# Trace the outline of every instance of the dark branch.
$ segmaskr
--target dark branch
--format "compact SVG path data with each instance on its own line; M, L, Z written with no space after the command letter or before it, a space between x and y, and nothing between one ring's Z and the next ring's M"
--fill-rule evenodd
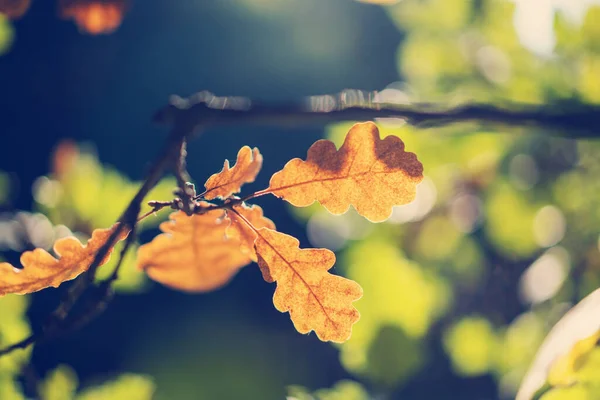
M503 126L531 127L544 129L553 134L570 138L600 138L600 107L581 104L574 108L567 109L548 106L535 107L519 105L503 108L479 104L465 105L451 108L422 104L393 104L380 101L381 97L378 92L364 92L349 90L334 96L314 96L301 103L278 106L254 104L248 99L239 97L217 97L208 92L201 92L187 99L173 97L170 103L155 114L154 121L171 126L171 133L162 152L154 162L145 181L119 219L120 224L96 255L88 271L75 281L42 330L12 345L0 350L0 356L56 336L88 321L103 310L111 296L111 284L117 277L118 269L127 250L134 239L128 238L116 268L110 278L98 285L100 295L86 307L82 314L68 321L74 306L88 288L93 285L96 271L101 261L116 243L119 236L126 228L134 231L138 219L142 201L170 167L174 170L178 183L180 199L176 202L153 202L153 212L170 205L173 209L181 209L190 215L195 212L200 213L212 208L226 208L233 204L213 205L206 209L196 209L194 203L195 191L186 170L186 141L202 128L227 125L248 124L291 126L306 124L325 124L343 121L362 121L383 118L399 118L417 127L434 127L463 122L470 122Z
M119 219L120 223L97 253L87 272L78 278L69 289L57 307L45 323L41 331L33 334L17 343L0 350L0 356L7 354L15 350L25 348L32 344L42 342L72 330L71 322L76 326L80 326L103 311L110 297L112 277L98 286L100 293L95 302L91 302L86 308L89 312L89 316L85 312L68 322L74 306L90 286L93 286L96 270L109 251L113 248L122 232L127 229L134 230L136 225L141 204L145 197L159 181L167 169L178 164L180 155L182 140L190 133L181 125L175 125L162 152L154 162L144 182ZM132 243L132 238L126 242L117 266L118 268L126 251ZM119 269L115 269L113 275L115 279Z
M346 91L336 96L312 96L302 103L275 106L253 103L248 99L232 97L217 97L207 92L201 92L186 99L174 97L169 105L155 113L155 120L160 123L171 124L182 124L206 127L243 124L273 125L280 126L295 126L307 124L325 124L343 121L357 121L374 120L380 118L400 118L412 125L429 128L464 122L473 122L486 125L541 128L557 136L572 138L593 138L600 137L600 107L583 104L564 106L536 106L514 104L504 108L481 104L464 105L452 108L428 104L396 104L377 102L377 92ZM353 95L349 101L349 94Z

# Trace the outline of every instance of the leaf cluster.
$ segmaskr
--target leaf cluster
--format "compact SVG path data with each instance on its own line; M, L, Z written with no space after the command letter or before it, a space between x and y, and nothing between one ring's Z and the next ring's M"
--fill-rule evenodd
M258 264L265 281L277 284L273 301L279 311L288 312L297 330L302 333L313 331L323 341L343 342L350 337L352 325L359 319L359 313L352 304L362 296L362 288L355 282L328 272L335 264L335 254L328 249L301 249L297 239L275 230L275 224L264 216L262 208L248 202L256 197L271 194L299 207L308 206L317 201L333 214L343 214L352 206L359 214L376 223L389 218L393 206L410 203L416 194L416 186L422 179L422 166L413 153L406 152L402 141L393 135L381 140L377 127L372 122L352 126L339 150L329 140L318 141L308 150L307 160L293 159L272 176L269 187L241 198L237 195L244 184L254 181L262 165L263 159L258 149L245 146L240 150L233 168L226 160L222 171L211 176L205 183L205 192L197 194L192 185L187 184L180 198L165 202L153 201L149 203L155 212L167 206L176 209L160 227L163 233L138 249L136 265L154 280L175 289L190 292L206 292L222 287L243 267L254 261ZM26 252L21 256L22 270L7 263L0 264L0 295L11 293L26 294L73 279L90 268L99 250L117 230L118 223L111 229L96 229L86 247L73 238L63 238L56 242L54 249L57 259L41 248ZM122 230L116 240L124 240L129 230ZM101 265L109 259L110 251L96 264Z

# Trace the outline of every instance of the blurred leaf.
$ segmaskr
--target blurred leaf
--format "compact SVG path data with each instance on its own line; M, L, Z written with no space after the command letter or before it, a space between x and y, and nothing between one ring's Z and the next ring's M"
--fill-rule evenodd
M451 271L453 279L460 286L471 288L475 288L480 284L488 270L487 261L478 243L470 237L464 237L452 257L451 264Z
M497 366L501 374L518 372L521 377L525 375L528 367L534 357L538 347L542 342L546 333L545 323L544 319L532 312L526 312L515 319L499 337L500 341L500 349Z
M485 205L487 220L485 227L485 232L497 249L503 252L506 257L517 259L530 257L539 248L535 241L533 226L535 215L539 207L531 203L524 196L524 192L519 192L508 184L499 182L487 192Z
M51 371L41 384L40 393L44 400L73 400L78 384L77 373L67 365L61 365L52 371Z
M381 346L375 343L379 340L388 339L406 349L407 340L403 336L416 340L422 338L428 331L432 323L447 310L451 296L447 284L437 276L427 272L418 265L406 259L393 242L383 237L373 237L368 240L358 243L347 250L340 264L348 277L360 283L364 290L364 297L355 304L361 315L361 320L355 325L351 339L340 347L342 364L350 371L380 381L385 380L390 383L390 372L386 372L383 377L378 375L384 371L385 366L372 366L371 362L378 362L373 356ZM385 326L398 328L402 334L395 333L387 327L389 334L380 337L380 332ZM413 372L413 367L404 367L403 372ZM406 361L412 363L414 355L406 356ZM408 377L396 375L394 378L400 381ZM410 352L417 351L418 346L412 346ZM405 355L395 362L401 363ZM394 350L390 349L391 354L397 354ZM394 363L391 368L398 367Z
M94 35L114 33L121 24L128 5L128 0L59 0L60 16L65 19L73 19L78 27L80 32L87 33Z
M122 262L117 279L112 285L113 289L118 293L125 293L129 294L142 292L146 290L149 282L145 273L136 267L136 261L138 246L135 245L130 247ZM103 267L98 269L96 275L96 281L100 281L109 278L117 264L119 257L112 257ZM114 248L115 253L119 255L125 243L119 242Z
M596 55L588 55L581 58L581 62L580 69L578 89L585 101L592 103L600 104L600 54Z
M393 21L397 23L400 29L412 31L423 31L442 32L445 36L449 33L463 29L466 26L472 11L472 6L470 2L461 0L431 0L423 1L405 0L392 7L388 8L387 10Z
M24 400L26 399L21 390L17 382L10 376L4 375L0 373L0 399L7 400Z
M441 261L450 259L456 251L461 241L463 235L457 229L449 219L441 215L439 216L433 216L425 220L419 232L416 244L417 251L423 259L433 261Z
M28 297L16 295L7 295L0 298L0 349L17 342L28 336L31 332L30 328L25 316L29 301ZM0 357L0 377L5 376L10 380L15 375L19 373L22 365L29 359L31 352L31 348L16 350L9 354ZM0 399L5 398L0 395Z
M374 382L389 387L393 387L402 382L405 382L418 373L426 364L426 355L424 349L424 345L421 340L407 335L405 331L397 326L387 326L383 325L379 330L367 352L367 362L369 366L368 374Z
M4 15L0 14L0 56L6 53L10 48L13 42L14 38L14 33L13 28L11 24Z
M579 385L568 387L562 387L554 389L542 395L538 400L570 400L574 399L581 400L594 400L598 398L598 393L600 393L600 385L595 384L589 386Z
M155 390L155 386L151 378L143 375L129 374L123 374L113 381L105 383L101 385L85 389L76 396L76 400L104 400L108 399L115 400L152 400Z
M443 342L446 352L449 356L453 366L454 371L463 376L476 376L488 373L492 367L499 349L498 345L499 341L494 329L488 320L479 316L472 316L470 317L465 317L455 323L444 332Z
M287 400L369 400L370 398L367 392L359 383L348 380L343 380L338 382L331 389L319 389L312 394L305 388L298 386L288 386L288 393Z
M139 188L140 183L130 181L114 168L101 165L95 154L89 151L85 151L70 141L63 141L57 146L53 155L53 169L51 179L45 178L38 179L33 189L35 199L40 210L49 217L54 224L64 224L75 230L81 230L85 233L90 234L89 227L112 225L119 217ZM146 195L146 200L171 200L174 196L173 191L176 186L175 180L171 177L163 179ZM150 228L165 219L161 218L146 218L138 225L142 229ZM151 208L143 203L141 213L148 212Z
M529 400L539 388L543 386L546 381L552 386L557 385L574 384L582 379L578 376L587 361L591 359L595 363L597 356L590 357L590 353L595 347L600 335L600 320L597 312L600 307L600 289L597 289L568 311L551 330L540 347L530 368L522 383L517 396L517 400ZM583 369L583 376L589 375L589 370Z
M600 20L600 5L595 4L590 6L585 16L584 21L582 27L582 32L586 45L587 49L597 54L600 54L600 27L598 23Z
M251 259L247 253L243 253L240 248L241 243L239 239L226 237L227 223L224 210L213 210L202 214L187 216L182 210L170 214L170 221L162 223L160 227L164 233L155 237L153 241L140 247L137 254L137 267L147 273L150 278L174 289L192 292L202 292L214 290L223 286L235 275L240 268L250 263Z
M411 82L418 87L422 96L431 96L441 93L453 92L462 81L475 78L473 67L461 52L460 43L453 36L437 36L426 33L412 33L404 42L398 53L398 60L400 71Z

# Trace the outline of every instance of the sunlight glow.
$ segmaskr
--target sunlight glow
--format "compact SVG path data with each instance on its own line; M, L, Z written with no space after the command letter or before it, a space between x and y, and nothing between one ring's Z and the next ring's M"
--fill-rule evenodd
M520 281L520 291L521 297L526 303L536 304L547 300L553 297L562 286L568 275L570 267L570 258L567 250L561 247L556 247L549 250L540 257L532 264L528 268L523 274Z
M408 204L394 207L392 215L388 220L389 223L398 224L414 221L418 221L424 218L433 208L437 199L437 192L436 187L432 179L426 176L425 177L422 182L417 185L417 190L415 200Z
M580 24L589 6L594 5L600 5L600 0L513 0L517 6L514 17L514 25L522 45L535 53L542 56L548 56L552 55L556 41L553 29L554 17L555 13L559 11L575 24Z

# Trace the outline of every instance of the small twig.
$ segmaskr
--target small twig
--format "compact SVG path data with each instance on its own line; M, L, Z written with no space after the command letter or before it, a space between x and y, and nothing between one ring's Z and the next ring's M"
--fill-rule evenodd
M0 356L2 356L16 350L20 349L24 349L30 345L38 341L41 335L34 333L20 341L13 344L2 349L0 349Z
M57 336L71 329L66 321L69 317L74 306L84 293L93 283L96 271L101 262L116 243L123 230L129 228L134 230L143 199L158 182L162 178L163 174L168 167L177 163L182 138L185 138L188 132L184 127L188 125L179 124L174 127L162 152L153 164L146 179L119 219L120 223L97 253L87 272L77 278L57 307L45 323L41 332L36 333L12 345L0 350L0 356L21 348L25 348L32 344L41 342Z
M186 146L186 139L182 137L179 147L179 156L175 166L175 174L178 186L178 189L176 193L179 197L175 201L178 205L179 209L183 211L189 216L193 214L194 204L194 199L196 196L195 186L189 181L191 180L186 168L186 159L187 155Z
M76 317L69 321L68 331L76 330L85 325L90 321L94 319L104 311L114 296L114 291L112 288L112 283L117 280L120 269L127 253L135 241L137 232L137 225L134 225L125 242L120 252L118 260L110 276L98 284L95 288L98 293L95 298L91 299L81 313Z
M158 212L164 208L167 207L175 208L176 206L176 202L174 201L149 201L147 204L153 209L143 214L137 218L137 223L141 222L141 221L149 216Z

